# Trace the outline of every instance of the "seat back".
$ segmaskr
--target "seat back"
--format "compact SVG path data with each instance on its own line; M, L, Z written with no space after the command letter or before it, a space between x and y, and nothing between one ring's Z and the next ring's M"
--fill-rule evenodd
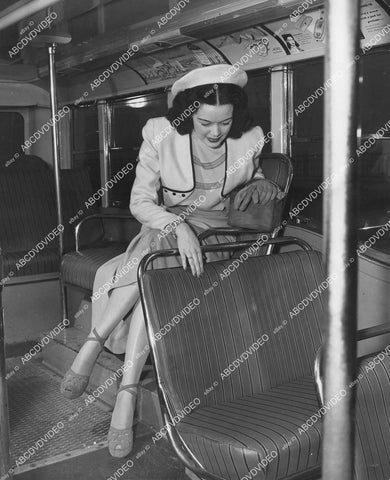
M261 392L301 377L312 375L315 355L322 341L321 323L324 319L325 293L314 295L325 278L320 252L306 252L294 251L288 253L257 257L250 257L243 261L227 260L206 264L204 274L198 279L181 268L149 270L140 278L140 288L160 387L164 393L166 403L173 412L179 412L196 398L200 398L200 405L212 405ZM307 298L311 298L297 316L289 314Z
M260 159L260 163L264 177L274 182L287 194L292 181L293 175L293 170L292 163L290 159L287 155L279 153L268 153L262 155Z
M10 166L0 177L0 219L1 223L0 236L0 243L3 253L22 251L27 252L39 242L59 224L56 220L55 195L53 173L47 169L24 170L20 169L12 170ZM56 246L54 241L52 246Z
M93 214L97 213L98 209L96 205L88 205L89 198L95 193L92 187L88 169L84 168L77 168L73 169L67 169L61 170L61 193L63 212L64 235L63 237L65 253L75 249L75 227L82 219ZM85 240L88 243L92 243L104 236L104 229L101 221L90 222L88 236Z

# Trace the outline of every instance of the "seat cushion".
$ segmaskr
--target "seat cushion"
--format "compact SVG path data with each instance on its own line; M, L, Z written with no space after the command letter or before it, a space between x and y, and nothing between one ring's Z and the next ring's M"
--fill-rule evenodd
M99 267L109 260L122 253L126 250L128 243L107 243L106 245L85 249L80 252L82 253L71 252L64 255L61 266L62 277L65 284L68 284L80 287L92 292L95 275Z
M319 465L320 461L320 437L321 427L319 422L310 427L306 432L300 426L321 407L318 402L313 377L304 377L272 389L267 392L244 397L214 406L197 409L180 421L176 427L187 445L201 463L207 470L228 480L246 480L253 477L256 470L256 479L270 480L283 478L288 475ZM264 469L259 463L263 461Z

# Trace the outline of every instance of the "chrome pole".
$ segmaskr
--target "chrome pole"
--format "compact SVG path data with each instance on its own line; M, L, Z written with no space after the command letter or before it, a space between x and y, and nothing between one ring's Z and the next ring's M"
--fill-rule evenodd
M53 148L54 170L56 194L56 201L58 225L63 225L63 220L61 196L60 171L60 163L59 140L58 124L54 119L57 112L57 93L55 71L55 56L56 44L54 43L48 45L49 64L50 82L50 96L51 116L53 123L52 132ZM60 254L62 257L63 251L63 231L61 231L59 235L59 246Z
M323 463L322 480L353 480L354 450L354 390L349 388L349 384L354 378L356 359L357 295L357 267L356 246L357 219L356 199L357 195L356 174L356 163L349 160L355 157L356 144L358 73L356 58L358 52L360 3L355 0L329 0L327 21L328 25L328 33L326 43L325 81L330 80L330 85L326 92L325 109L325 139L324 143L325 175L333 180L325 195L324 236L328 279L330 279L328 307L329 322L327 331L325 349L325 406L328 401L329 409L324 417Z
M0 286L0 478L12 479L12 470L10 470L10 441L9 424L8 401L6 373L5 335L4 330L4 322L2 302L3 284L1 281ZM3 278L3 268L0 268L0 273ZM0 258L1 256L1 250L0 252Z

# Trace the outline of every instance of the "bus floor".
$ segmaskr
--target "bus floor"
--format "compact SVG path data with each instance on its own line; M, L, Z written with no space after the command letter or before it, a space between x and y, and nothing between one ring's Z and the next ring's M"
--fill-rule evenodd
M143 439L136 439L134 447L134 453L124 459L116 459L110 456L107 448L82 455L57 463L14 475L15 480L112 480L188 480L180 463L167 441L163 440L153 447L144 455L140 458L136 459L137 452L142 451L145 447L146 442L151 440L151 436Z
M9 405L11 444L11 466L14 470L13 478L17 480L69 480L78 479L89 480L186 480L184 468L166 439L153 441L154 431L151 427L140 422L134 426L135 438L133 451L128 457L120 459L111 457L108 451L106 437L110 422L110 412L96 400L92 403L87 402L87 395L75 400L69 400L61 396L59 392L60 377L54 373L38 360L32 359L27 362L21 362L21 357L7 358L7 381ZM7 480L11 475L2 475L1 480Z

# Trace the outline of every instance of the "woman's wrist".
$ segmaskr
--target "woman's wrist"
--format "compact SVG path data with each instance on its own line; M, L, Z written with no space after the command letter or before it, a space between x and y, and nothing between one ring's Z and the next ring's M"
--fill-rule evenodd
M175 231L176 234L179 233L184 230L187 226L186 222L184 220L182 221L177 225L176 224Z

